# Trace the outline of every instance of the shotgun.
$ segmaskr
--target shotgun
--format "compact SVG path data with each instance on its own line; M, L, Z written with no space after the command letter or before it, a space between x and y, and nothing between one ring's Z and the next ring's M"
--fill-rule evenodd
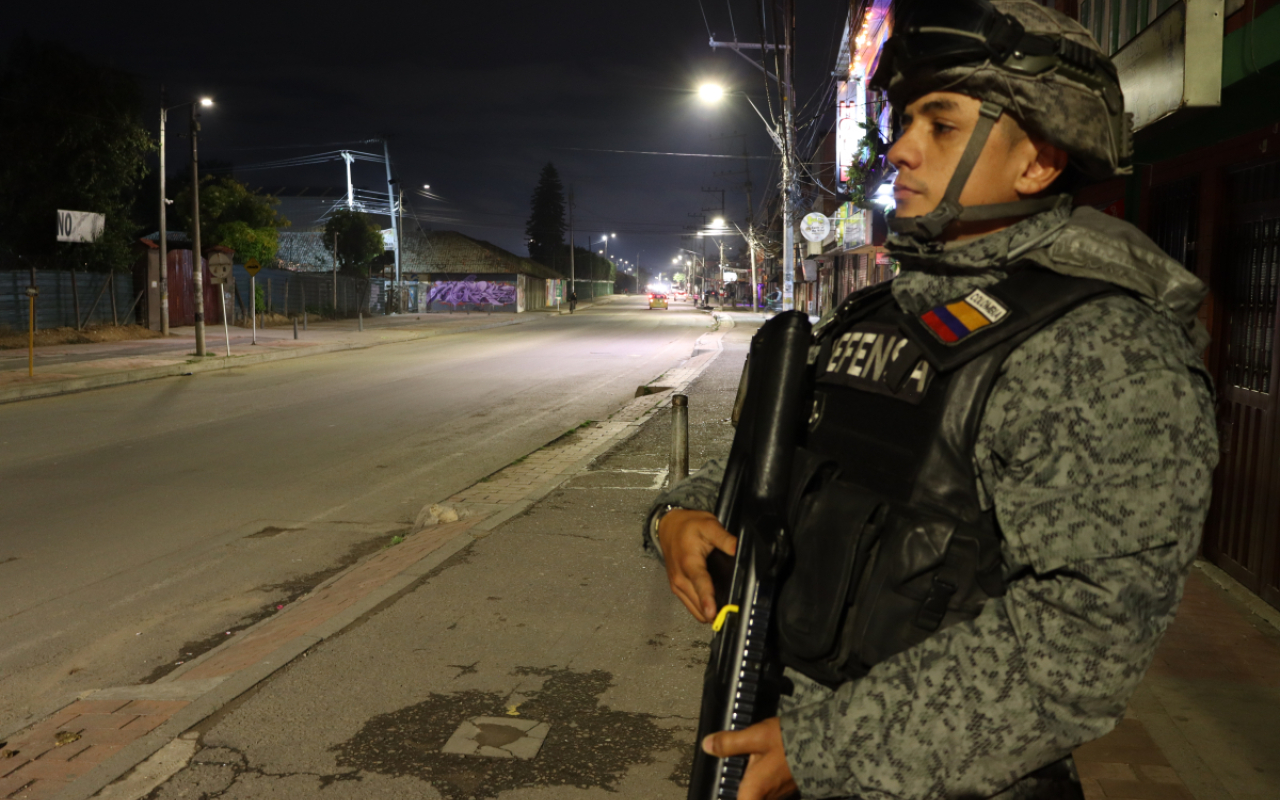
M786 555L785 521L791 462L803 428L807 395L807 359L812 330L806 314L794 310L774 316L752 337L745 397L715 511L722 526L739 539L731 568L728 557L715 550L708 564L717 588L717 615L704 682L700 716L688 796L689 800L734 800L747 763L746 755L719 759L705 754L699 745L706 735L723 730L738 730L775 715L782 671L771 631L775 576Z

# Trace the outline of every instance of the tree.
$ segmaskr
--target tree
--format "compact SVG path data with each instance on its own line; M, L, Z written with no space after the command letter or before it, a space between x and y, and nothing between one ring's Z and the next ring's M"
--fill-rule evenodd
M562 182L553 164L548 162L543 168L531 199L531 213L526 225L529 255L532 260L567 273L567 262L559 262L553 257L564 248L565 218L565 202Z
M255 228L240 220L235 220L219 226L215 242L235 251L237 261L243 263L251 259L256 260L261 265L268 265L274 261L279 247L278 230L274 227Z
M140 183L146 172L145 157L155 146L142 124L140 95L135 80L130 75L92 62L60 45L21 38L14 44L0 77L0 154L0 229L0 252L27 257L50 266L126 270L133 259L132 246L139 231L131 216ZM55 242L55 215L57 208L106 214L104 234L93 244Z
M278 214L274 207L280 203L273 195L256 193L244 184L228 176L202 176L200 192L200 228L202 245L222 245L235 250L239 261L256 258L264 267L274 260L278 249L278 228L290 226L290 222ZM174 229L190 231L191 193L189 180L176 191L171 213Z
M337 258L341 272L362 277L368 277L370 267L384 252L385 246L379 227L364 213L342 209L332 213L325 226L325 248L334 253L334 235L337 234Z

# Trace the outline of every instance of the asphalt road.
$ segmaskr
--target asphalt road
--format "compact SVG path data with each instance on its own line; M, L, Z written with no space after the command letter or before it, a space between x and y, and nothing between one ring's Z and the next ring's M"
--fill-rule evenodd
M422 506L445 498L587 420L604 419L645 384L685 359L712 321L686 304L649 312L641 298L627 298L568 316L548 317L527 324L0 406L0 732L76 692L143 681L262 612L303 592L327 573L405 532Z

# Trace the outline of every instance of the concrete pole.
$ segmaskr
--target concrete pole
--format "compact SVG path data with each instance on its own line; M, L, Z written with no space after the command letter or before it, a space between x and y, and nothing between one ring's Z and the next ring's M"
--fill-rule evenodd
M400 272L401 257L399 232L396 225L396 211L395 202L396 196L395 185L396 181L392 176L389 157L389 150L387 140L383 139L384 159L387 178L389 210L389 217L395 240L394 254L395 262L395 282L398 288ZM399 311L399 293L397 287L396 300L396 310Z
M354 211L354 199L353 186L351 172L351 166L354 159L350 152L346 151L342 151L342 156L346 165L347 189L347 206L349 211Z
M199 206L198 141L199 126L197 104L192 102L191 110L192 180L192 197L193 287L195 306L195 324L196 356L201 357L206 355L205 344L203 282L201 248Z
M159 139L159 273L158 277L161 332L163 336L168 336L170 327L169 314L169 301L167 275L167 211L166 188L166 133L167 117L166 98L162 85L161 96Z
M573 216L574 196L572 187L570 187L569 196L569 211L568 228L570 248L569 252L571 273L570 280L570 293L574 292L576 278L575 273L574 243L573 232ZM569 300L568 295L566 295L566 302ZM574 311L571 305L571 313Z
M337 254L338 248L338 240L339 234L335 230L334 235L333 260L333 305L335 316L337 315L338 277L338 258Z
M688 440L688 399L686 395L676 393L672 398L672 445L669 469L669 486L673 486L686 478L688 474L689 447Z
M795 250L792 200L793 186L792 161L794 154L793 110L794 102L791 78L792 58L794 43L792 37L794 22L794 2L787 2L784 23L786 49L783 58L784 73L781 87L783 94L782 104L784 111L784 151L782 155L783 229L783 310L790 310L794 308Z

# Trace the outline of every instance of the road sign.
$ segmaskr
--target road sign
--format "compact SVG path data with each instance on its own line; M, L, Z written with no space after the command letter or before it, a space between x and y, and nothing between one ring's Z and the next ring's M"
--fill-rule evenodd
M245 262L244 267L246 271L251 277L255 276L260 269L260 265L256 259L252 258Z
M105 224L105 215L99 213L63 210L59 209L57 213L57 241L90 243L96 241L102 234Z
M208 259L208 267L211 278L211 283L216 284L224 284L230 281L232 270L232 260L229 254L221 252L215 252L210 255Z

